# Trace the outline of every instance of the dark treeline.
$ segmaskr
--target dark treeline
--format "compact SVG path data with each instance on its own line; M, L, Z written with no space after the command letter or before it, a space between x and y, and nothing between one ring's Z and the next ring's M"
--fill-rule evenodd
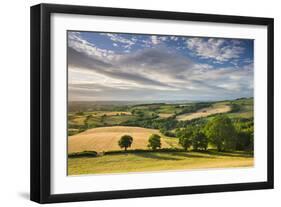
M210 145L215 147L219 151L228 151L237 150L252 151L254 146L253 133L254 128L253 119L240 119L231 119L225 115L219 115L214 117L208 121L200 121L198 120L182 128L176 129L176 135L179 139L179 144L186 150L191 147L195 150L207 150Z

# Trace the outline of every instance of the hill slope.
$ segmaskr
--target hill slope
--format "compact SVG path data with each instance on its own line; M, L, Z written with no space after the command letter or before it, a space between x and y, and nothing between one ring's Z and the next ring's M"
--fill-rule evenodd
M134 140L132 145L130 149L147 149L148 139L151 134L161 134L158 130L153 129L149 129L138 127L116 126L111 127L103 127L90 129L78 134L71 136L69 136L68 141L68 153L78 152L85 151L95 151L99 152L116 150L120 150L120 147L118 145L118 141L121 136L127 134L132 136ZM162 148L168 148L171 146L164 141L166 140L161 139Z

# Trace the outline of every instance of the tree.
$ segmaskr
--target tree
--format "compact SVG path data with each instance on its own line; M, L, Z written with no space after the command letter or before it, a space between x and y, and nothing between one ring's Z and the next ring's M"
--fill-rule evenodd
M153 134L149 137L148 141L148 145L146 145L150 148L152 148L152 150L156 150L157 148L161 148L161 139L160 141L161 137L157 134Z
M180 137L179 140L179 144L183 147L186 152L190 146L191 148L192 142L192 141L191 137Z
M183 147L186 152L188 148L192 145L192 141L193 129L192 127L188 127L186 128L185 128L176 132L176 137L180 138L179 139L179 144Z
M143 111L138 110L136 111L135 112L135 113L138 117L143 118L145 114L144 113Z
M216 146L218 151L230 150L235 149L236 143L236 132L234 127L231 121L227 116L222 115L216 117L208 122L205 129L207 137L209 138L210 142Z
M131 145L133 141L133 137L129 135L123 135L118 142L118 146L119 144L120 148L124 148L125 151L127 151L127 148L131 147Z
M237 138L236 149L239 150L253 150L254 146L253 139L254 132L253 131L253 126L252 126L243 129L240 127L236 129L237 133Z
M205 134L202 132L198 130L196 130L195 132L194 130L192 137L191 137L193 149L196 150L207 150L208 144L208 140Z

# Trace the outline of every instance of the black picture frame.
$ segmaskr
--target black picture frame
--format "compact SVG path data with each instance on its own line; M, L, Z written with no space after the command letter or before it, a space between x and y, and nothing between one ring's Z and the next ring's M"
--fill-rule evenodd
M188 13L159 11L111 8L48 4L40 4L31 7L31 60L31 145L30 160L31 158L30 191L30 200L40 203L46 203L114 199L154 196L161 196L185 194L206 193L216 192L235 191L263 189L272 189L274 185L274 149L273 145L274 125L274 107L273 103L274 83L273 73L274 31L274 20L269 18L221 15ZM69 194L50 194L51 184L51 179L50 174L51 166L50 153L51 145L50 141L51 119L50 109L51 105L51 97L50 82L51 78L50 65L50 34L51 30L50 16L54 13L59 13L123 17L146 18L156 19L189 21L198 22L243 24L254 25L262 25L267 26L268 43L267 54L267 72L268 76L267 89L268 94L267 101L267 107L268 116L267 125L268 129L267 134L267 181L263 182L256 182L229 184L207 185L199 186L177 187L146 189L129 190L98 192L93 192Z

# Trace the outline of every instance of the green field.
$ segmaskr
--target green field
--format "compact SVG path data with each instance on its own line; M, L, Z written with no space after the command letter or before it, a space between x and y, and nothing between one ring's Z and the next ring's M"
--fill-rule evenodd
M208 168L220 168L243 167L249 167L253 166L253 159L252 155L241 152L223 153L212 151L206 152L149 152L133 153L110 155L106 155L99 157L68 158L68 175L88 174L105 173L114 173L137 172L149 171L172 170L197 169Z

